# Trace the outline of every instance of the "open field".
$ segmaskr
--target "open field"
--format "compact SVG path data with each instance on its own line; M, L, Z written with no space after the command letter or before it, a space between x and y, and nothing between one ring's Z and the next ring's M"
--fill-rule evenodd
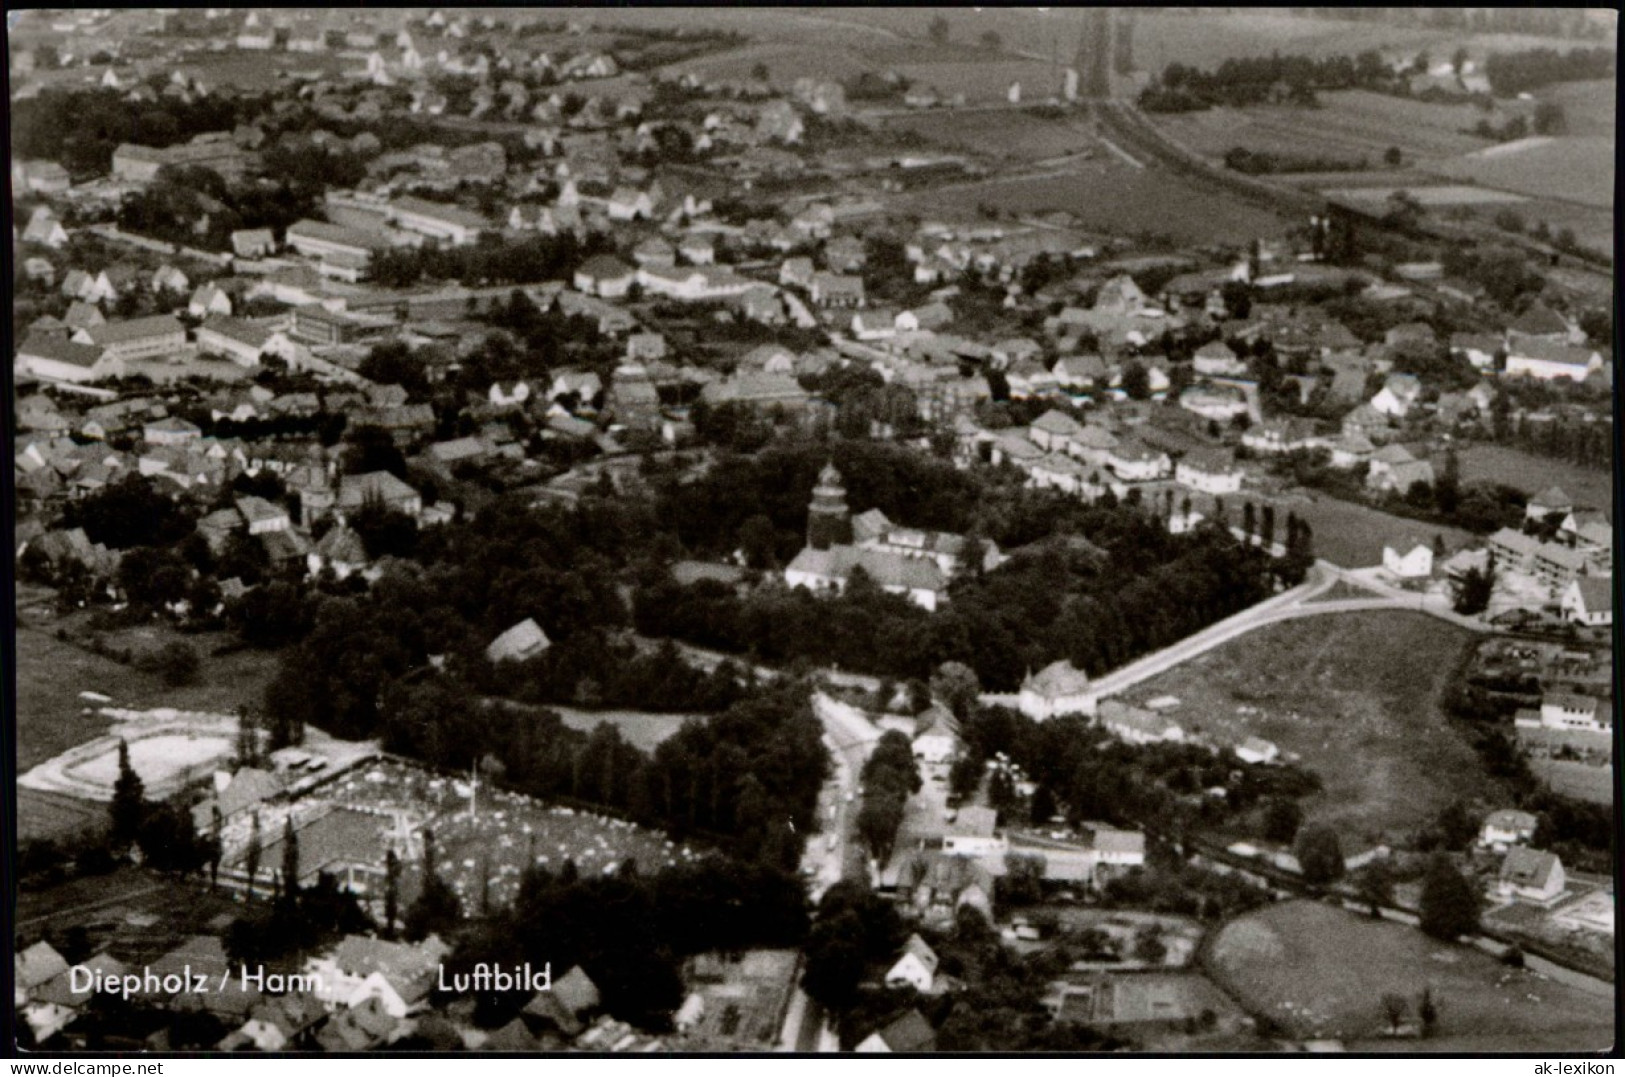
M1608 510L1612 503L1612 477L1605 471L1579 466L1560 459L1542 457L1514 448L1490 444L1472 444L1457 450L1462 482L1488 481L1507 484L1531 496L1556 484L1582 505Z
M100 715L83 713L89 705L77 696L81 690L95 691L112 697L112 705L132 709L161 707L230 714L240 705L257 706L275 667L275 654L248 649L217 657L210 652L227 640L221 634L184 635L164 626L147 626L103 634L109 647L128 648L139 655L178 638L194 645L203 661L196 684L178 688L167 687L157 676L117 663L23 622L17 632L18 697L17 702L18 765L23 771L108 730L110 722Z
M1618 87L1614 80L1593 80L1595 81L1565 83L1547 88L1540 93L1541 99L1556 102L1563 107L1567 124L1567 132L1570 136L1614 138Z
M1386 1023L1381 998L1390 993L1405 996L1413 1016L1422 989L1430 987L1441 1014L1437 1037L1426 1042L1402 1041L1393 1047L1444 1053L1516 1050L1598 1051L1612 1045L1613 1019L1610 1000L1571 988L1531 971L1508 968L1485 953L1463 946L1442 944L1407 926L1369 919L1327 904L1294 901L1268 907L1231 922L1220 931L1208 955L1209 971L1241 997L1254 1014L1268 1017L1297 1038L1340 1037L1354 1050L1378 1049Z
M17 787L17 809L18 841L43 840L63 841L94 833L106 825L108 812L105 805L59 793Z
M686 721L704 721L707 716L694 714L666 714L623 710L589 711L572 707L549 705L546 709L557 712L567 727L589 733L598 726L606 723L614 726L625 741L646 752L652 752L656 746L679 731Z
M1321 493L1306 492L1275 499L1278 524L1289 511L1308 521L1313 531L1314 548L1318 556L1342 568L1360 568L1381 564L1384 544L1417 537L1431 543L1435 535L1443 535L1448 549L1454 551L1475 541L1471 534L1459 529L1407 519L1360 504L1340 500Z
M1545 759L1531 759L1530 769L1557 793L1587 802L1607 805L1613 802L1615 790L1614 768L1606 766L1593 766L1580 762Z
M1384 168L1383 156L1388 147L1398 147L1408 160L1440 161L1484 148L1486 140L1462 133L1487 115L1473 106L1434 104L1358 90L1321 94L1321 107L1313 109L1283 106L1261 106L1239 109L1224 107L1189 113L1151 115L1153 122L1193 150L1217 158L1236 145L1250 150L1355 160L1364 158L1372 168Z
M1493 798L1498 790L1483 773L1472 747L1450 726L1438 706L1438 697L1467 644L1468 633L1421 613L1378 611L1324 616L1266 626L1238 638L1138 686L1132 694L1137 702L1171 694L1182 702L1167 714L1190 731L1222 743L1236 743L1252 734L1268 739L1320 776L1325 790L1303 803L1309 818L1336 826L1346 840L1376 839L1390 831L1407 831L1431 818L1454 798Z
M1440 171L1478 183L1534 195L1571 200L1599 208L1611 206L1614 186L1614 148L1612 139L1604 136L1571 137L1546 140L1530 139L1494 148L1503 152L1465 155L1439 164Z
M1076 214L1085 230L1135 234L1142 232L1163 234L1188 243L1244 243L1258 236L1283 236L1290 223L1284 218L1155 168L1134 169L1111 160L1085 162L1057 175L1024 179L994 180L908 194L893 200L894 209L926 215L954 215L974 213L980 204L990 203L1016 215L1062 210Z
M910 131L955 149L991 155L1006 160L1041 160L1090 150L1103 153L1094 137L1082 129L1062 121L1040 119L1022 111L1005 110L990 112L927 112L916 115L894 117L883 120L883 129Z

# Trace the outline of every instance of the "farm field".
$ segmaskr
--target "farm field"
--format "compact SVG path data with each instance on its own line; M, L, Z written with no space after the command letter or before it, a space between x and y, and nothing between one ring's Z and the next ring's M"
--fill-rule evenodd
M991 203L1010 213L1029 214L1063 209L1079 217L1083 230L1162 234L1188 243L1244 243L1258 236L1283 236L1290 223L1284 218L1152 167L1138 170L1110 161L1089 161L1052 176L971 183L907 194L892 200L897 211L950 216L975 213L978 206Z
M1267 907L1231 922L1219 932L1206 958L1210 973L1242 999L1250 1011L1282 1025L1293 1038L1337 1037L1348 1041L1349 1050L1397 1049L1449 1053L1481 1051L1603 1050L1613 1043L1612 1000L1582 992L1531 971L1508 968L1486 954L1465 946L1441 944L1408 926L1370 919L1324 903L1293 901ZM1413 1015L1423 988L1430 988L1442 1014L1437 1037L1424 1043L1384 1040L1383 994L1404 995Z
M1384 545L1416 536L1431 543L1435 535L1443 535L1447 546L1452 552L1477 540L1470 533L1460 529L1406 519L1363 505L1312 492L1274 499L1279 520L1289 511L1308 521L1313 530L1314 548L1318 556L1344 568L1360 568L1381 564Z
M1334 826L1348 840L1378 839L1390 831L1407 831L1429 819L1455 798L1495 798L1495 785L1484 775L1474 751L1444 718L1437 700L1468 643L1468 633L1424 614L1398 610L1327 615L1265 626L1225 644L1138 686L1131 694L1136 702L1172 695L1182 702L1167 713L1187 729L1220 744L1236 743L1251 734L1269 739L1322 778L1324 790L1304 802L1307 817Z
M1321 108L1309 109L1280 106L1259 106L1245 109L1217 108L1199 112L1149 115L1154 123L1193 150L1217 158L1236 145L1252 150L1354 160L1365 159L1371 168L1382 168L1384 152L1395 145L1410 159L1437 162L1486 147L1486 140L1461 133L1486 115L1473 106L1432 104L1365 91L1344 91L1321 94Z
M1503 483L1532 496L1553 485L1557 485L1582 505L1608 510L1612 503L1613 491L1612 477L1605 471L1583 467L1559 459L1537 456L1519 449L1493 444L1472 444L1457 450L1462 482L1489 481Z
M1504 152L1466 155L1439 164L1440 171L1481 184L1503 188L1531 195L1570 200L1600 208L1611 207L1614 187L1614 154L1613 139L1602 136L1556 138L1546 141L1531 139L1494 148Z
M1094 137L1080 128L1061 121L1045 120L1014 109L994 112L932 112L889 118L883 121L882 129L912 132L955 149L990 155L1006 161L1014 159L1039 160L1077 153L1090 149L1103 153Z

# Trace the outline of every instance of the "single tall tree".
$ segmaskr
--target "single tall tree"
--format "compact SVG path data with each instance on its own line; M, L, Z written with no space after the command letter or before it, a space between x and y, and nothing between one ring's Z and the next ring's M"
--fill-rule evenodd
M386 939L394 939L399 909L399 883L401 871L400 860L394 850L390 849L386 852L384 906L384 934ZM532 855L529 862L534 863L536 858Z
M290 906L296 902L300 891L300 856L297 835L292 824L291 815L285 819L281 869L281 893L284 902Z
M1305 882L1315 885L1329 884L1342 877L1346 869L1346 864L1337 833L1329 827L1318 825L1304 828L1297 836L1294 848Z
M1419 910L1420 926L1424 932L1435 938L1451 941L1477 930L1479 923L1480 901L1478 892L1454 865L1447 854L1435 854L1424 878Z
M110 838L116 848L124 850L135 841L140 832L147 808L144 796L144 784L131 765L127 741L120 737L118 749L118 772L109 809L110 821Z
M247 878L246 900L252 901L254 896L254 887L260 864L262 853L261 823L258 812L254 812L251 817L251 828L244 859L244 868Z

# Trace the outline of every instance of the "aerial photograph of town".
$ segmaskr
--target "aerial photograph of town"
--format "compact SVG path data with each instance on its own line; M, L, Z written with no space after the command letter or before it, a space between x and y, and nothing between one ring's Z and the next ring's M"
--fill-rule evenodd
M6 1047L43 1056L548 1054L1603 1055L1617 1051L1614 294L1617 11L1550 8L394 7L35 10L9 13L13 622L5 647L14 1017Z

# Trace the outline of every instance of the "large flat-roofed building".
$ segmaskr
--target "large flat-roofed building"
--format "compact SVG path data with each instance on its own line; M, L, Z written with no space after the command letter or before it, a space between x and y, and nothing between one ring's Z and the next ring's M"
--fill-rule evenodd
M82 329L73 335L74 342L101 349L106 361L123 361L171 356L182 351L186 345L186 328L174 317L166 314L140 318L112 321Z
M459 246L473 243L491 224L482 216L454 205L435 203L418 198L402 197L391 203L388 210L389 217L398 227Z
M352 259L370 260L373 251L387 247L390 241L383 235L307 219L289 226L286 233L286 245L304 257L323 259L335 255Z

